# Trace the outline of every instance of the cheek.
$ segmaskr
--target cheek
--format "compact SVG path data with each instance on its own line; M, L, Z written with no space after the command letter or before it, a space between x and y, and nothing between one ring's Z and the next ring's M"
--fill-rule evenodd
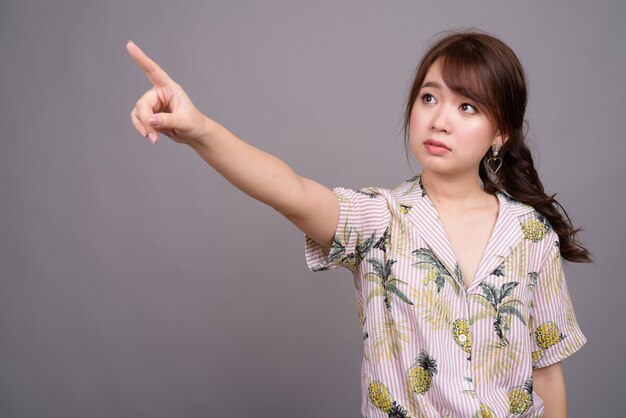
M409 137L411 138L411 142L418 139L418 137L422 136L428 131L430 127L423 113L414 110L411 115L409 129Z
M462 137L466 141L476 145L479 148L489 148L495 137L495 132L491 125L483 122L484 121L476 121L474 122L466 123L464 129L460 131Z

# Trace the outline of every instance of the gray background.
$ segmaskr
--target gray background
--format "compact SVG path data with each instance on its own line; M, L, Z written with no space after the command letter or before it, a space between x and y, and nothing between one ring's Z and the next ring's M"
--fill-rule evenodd
M249 142L283 159L300 174L332 187L394 186L414 174L405 159L400 130L404 101L412 72L430 37L443 29L474 26L490 31L509 43L525 65L529 81L529 142L544 185L565 206L575 225L585 227L579 238L594 253L596 264L565 264L568 283L587 345L564 363L571 417L588 417L622 411L625 337L623 219L625 162L626 4L622 1L501 2L333 1L65 1L4 1L0 5L0 417L199 417L236 415L258 417L359 417L361 344L350 272L310 273L305 266L303 234L273 210L237 191L189 148L163 137L153 146L132 128L128 112L150 84L125 52L126 39L133 39L184 87L201 110Z

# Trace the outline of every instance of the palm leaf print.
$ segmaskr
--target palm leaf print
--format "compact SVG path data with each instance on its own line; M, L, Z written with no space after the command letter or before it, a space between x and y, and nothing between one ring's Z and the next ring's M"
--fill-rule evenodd
M346 246L349 241L352 230L352 228L349 228L347 220L342 228L340 233L335 234L333 241L326 257L326 259L329 264L333 264L344 258L346 250Z
M401 300L410 305L414 303L410 301L397 286L400 283L407 284L394 276L391 271L391 266L397 261L389 259L383 264L382 260L371 258L367 260L373 266L374 272L372 273L367 273L364 277L365 280L378 284L380 286L370 291L368 295L368 302L376 296L384 296L384 300L386 308L391 311L393 295L397 296Z
M505 277L508 275L511 277L523 277L526 273L526 258L527 260L526 251L526 244L524 241L520 241L514 248L510 248L510 253L505 257L497 256L503 260L499 267L491 273L499 277Z
M373 231L370 237L364 241L362 239L362 234L357 234L356 249L356 258L355 262L357 266L361 261L365 258L367 254L371 249L374 242L376 231Z
M513 303L520 304L522 304L522 302L518 300L514 300L506 303L501 306L499 310L502 315L509 315L517 317L525 326L527 324L526 323L525 319L521 313L517 308L513 306Z
M484 309L473 315L470 319L470 324L480 319L494 318L494 329L502 345L510 345L506 335L510 329L510 317L517 317L526 326L526 321L518 306L524 306L522 302L516 299L504 301L510 296L519 283L517 282L508 282L503 284L498 288L490 282L481 282L479 285L483 293L482 295L470 295L471 299L483 305Z
M529 272L527 275L529 280L528 287L531 290L535 288L537 284L538 274L537 272Z
M412 207L411 205L403 204L404 203L399 203L400 212L404 215L405 215L409 212Z
M386 297L386 292L384 288L383 287L379 287L370 291L368 294L368 300L367 298L368 304L373 298L381 296ZM366 280L375 281L367 278L367 276L366 276ZM370 276L370 277L375 275L372 274L368 275Z
M350 241L350 238L353 232L353 228L349 227L348 221L347 219L339 232L334 236L332 245L331 246L326 257L327 262L331 264L339 262L345 264L354 269L360 264L372 247L375 239L376 231L372 232L371 236L364 240L362 232L357 232L355 247L355 253L346 254L346 247Z
M328 262L332 263L336 262L342 258L346 250L345 245L341 242L337 236L335 236L329 253L327 258Z
M498 295L498 291L493 284L486 282L481 282L479 285L483 292L485 297L497 311L497 305L499 301Z
M565 357L569 356L575 352L580 348L583 343L583 340L579 333L568 333L568 338L562 340L561 344L562 344L560 356ZM566 330L574 330L578 328L577 322L572 302L570 297L568 293L565 304L566 322Z
M497 277L501 277L505 276L505 268L504 263L503 263L499 265L491 274Z
M373 188L365 188L362 190L351 189L355 192L366 196L370 198L375 198L379 196L380 196L380 192Z
M432 287L420 291L414 290L412 294L415 306L420 314L423 321L431 325L434 330L449 330L455 318L455 314L448 298L434 291Z
M373 327L373 347L376 353L376 360L378 364L383 356L390 360L395 359L399 356L402 349L402 342L407 343L409 342L408 333L412 330L410 326L405 325L408 321L403 321L396 323L392 318L384 318Z
M378 249L386 253L387 249L388 244L389 246L390 233L390 229L388 226L379 240L375 243L373 248Z
M410 187L402 194L405 195L409 194L413 191L419 186L422 190L422 197L425 195L423 187L421 187L421 177L420 175L415 175L410 179L405 182L411 183Z
M486 383L491 382L494 378L503 377L512 369L520 365L524 354L522 343L515 343L504 346L498 341L484 344L484 345L474 350L473 357L473 364L475 368L474 378L477 384L484 379Z
M506 201L512 204L521 204L521 202L504 192L500 191L497 191L498 194L505 198Z
M430 280L434 281L437 287L437 292L440 292L443 288L446 282L450 283L455 293L459 295L462 290L461 286L452 276L443 264L434 254L429 248L419 248L411 253L416 256L418 261L412 265L418 268L425 269L429 271L427 278Z
M541 279L546 282L544 283L545 289L546 301L550 303L552 297L558 297L561 289L561 282L563 275L560 252L556 249L549 263L544 270L543 274L541 275Z
M455 266L455 275L458 281L460 287L464 288L465 286L464 279L463 281L462 274L459 263L457 262Z
M390 252L395 258L402 257L406 258L410 257L409 251L410 235L410 231L405 217L399 213L392 213L390 221L390 231L389 246Z
M502 285L499 290L499 299L501 300L509 296L517 285L520 284L517 282L509 282Z

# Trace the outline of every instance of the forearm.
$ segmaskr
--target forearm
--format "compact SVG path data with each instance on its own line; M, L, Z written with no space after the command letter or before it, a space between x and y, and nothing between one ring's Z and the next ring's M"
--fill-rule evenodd
M322 245L327 247L331 245L339 217L339 205L335 192L312 180L298 176L289 166L276 157L252 146L237 137L225 128L207 118L204 122L206 126L201 128L201 138L188 143L202 158L233 185L250 196L270 206L287 218L303 232Z
M533 389L544 401L544 418L567 418L567 411L566 388L561 362L542 368L533 370Z
M288 165L278 158L243 141L219 124L213 124L201 140L197 141L190 145L202 158L232 184L239 189L250 196L272 207L283 214L291 214L297 211L297 206L304 191L304 185L302 180Z

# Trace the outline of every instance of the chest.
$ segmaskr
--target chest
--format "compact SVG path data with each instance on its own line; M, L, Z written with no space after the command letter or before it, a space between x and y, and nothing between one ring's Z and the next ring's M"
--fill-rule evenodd
M498 215L497 206L495 209L481 210L466 214L452 213L440 213L439 218L446 236L461 270L461 275L467 289L474 279L484 253L492 234Z

